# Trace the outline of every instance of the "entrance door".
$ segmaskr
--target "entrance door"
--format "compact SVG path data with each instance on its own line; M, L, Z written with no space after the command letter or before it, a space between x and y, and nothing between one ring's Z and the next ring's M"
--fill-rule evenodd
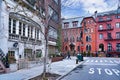
M16 59L15 61L15 51L8 51L8 59L9 63L15 63Z
M24 57L29 60L31 60L29 61L33 60L34 56L32 56L32 49L24 49Z
M100 48L103 53L104 49L104 44L100 44L99 46L99 50Z
M76 46L72 43L68 46L70 46L70 50L73 51L75 47Z

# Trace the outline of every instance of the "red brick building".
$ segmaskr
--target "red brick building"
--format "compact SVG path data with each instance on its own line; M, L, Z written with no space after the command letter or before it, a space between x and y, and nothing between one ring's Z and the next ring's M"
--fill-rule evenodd
M83 18L83 19L81 23L83 30L83 37L82 42L83 46L80 46L83 48L83 52L87 52L94 53L97 51L96 40L97 40L96 35L96 22L94 18L92 17L87 17Z
M120 56L120 13L119 8L118 10L110 11L101 13L97 13L96 21L97 23L97 50L102 52L106 54L108 55L106 56Z
M81 37L82 28L80 24L82 19L81 17L76 17L78 18L74 18L66 19L62 20L62 52L67 53L69 50L71 53L71 55L75 53L77 53L81 51L80 49L81 43L82 38Z
M120 9L115 10L101 13L96 13L96 15L95 16L85 17L83 19L81 17L78 21L77 18L67 19L63 20L62 23L62 51L65 52L69 50L75 50L77 54L79 52L83 52L98 53L100 55L102 54L104 56L120 56ZM76 24L78 27L75 27ZM82 21L80 20L82 19ZM79 23L79 26L78 25Z

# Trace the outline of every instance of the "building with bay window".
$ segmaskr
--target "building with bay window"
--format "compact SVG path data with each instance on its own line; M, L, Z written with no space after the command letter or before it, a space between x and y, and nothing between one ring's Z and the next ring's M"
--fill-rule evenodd
M38 0L38 3L36 7L36 4L37 0L0 0L0 47L4 54L8 54L10 62L14 62L16 60L20 58L31 60L36 60L34 59L40 58L40 55L44 55L45 47L44 35L45 28L42 22L43 18L44 20L45 13L44 0Z

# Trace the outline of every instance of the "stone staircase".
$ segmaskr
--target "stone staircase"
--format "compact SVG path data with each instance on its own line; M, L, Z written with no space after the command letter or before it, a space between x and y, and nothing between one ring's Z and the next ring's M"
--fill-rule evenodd
M2 62L0 60L0 74L3 73L7 72L6 71L6 69Z

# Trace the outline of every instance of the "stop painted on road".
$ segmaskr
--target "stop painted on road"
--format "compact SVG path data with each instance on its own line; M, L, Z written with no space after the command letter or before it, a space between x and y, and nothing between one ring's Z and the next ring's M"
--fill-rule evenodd
M116 69L112 69L104 68L106 69L100 68L90 68L88 72L88 73L92 75L97 74L101 75L102 73L106 73L104 74L112 76L113 75L120 76L120 70Z

